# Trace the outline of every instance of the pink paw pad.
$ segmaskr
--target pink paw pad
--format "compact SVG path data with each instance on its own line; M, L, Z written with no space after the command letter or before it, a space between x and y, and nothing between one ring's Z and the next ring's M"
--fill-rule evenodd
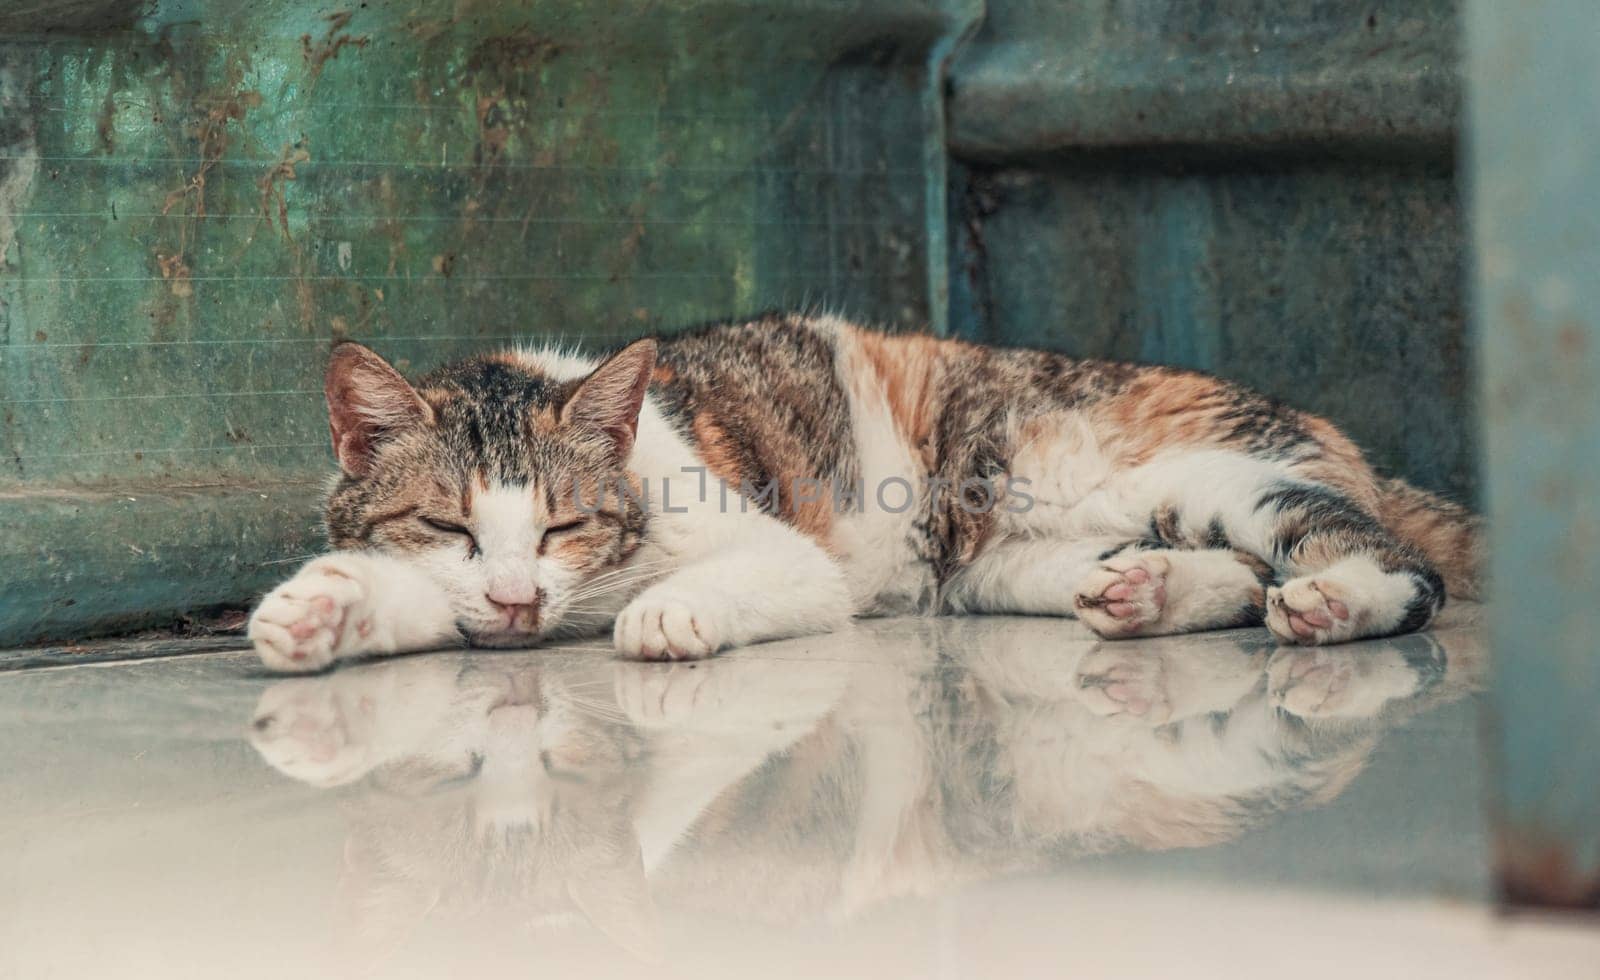
M1127 555L1110 559L1080 584L1074 601L1080 618L1101 635L1125 636L1144 629L1159 619L1167 601L1165 573L1168 567L1163 557L1150 555Z
M1297 635L1308 638L1313 636L1316 628L1327 629L1333 627L1335 619L1342 621L1349 619L1349 610L1345 603L1329 598L1326 602L1326 609L1314 609L1303 611L1289 611L1288 616L1290 627Z

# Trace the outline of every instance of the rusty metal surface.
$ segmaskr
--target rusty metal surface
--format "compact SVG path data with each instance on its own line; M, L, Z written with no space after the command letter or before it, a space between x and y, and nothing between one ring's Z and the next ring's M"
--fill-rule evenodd
M1494 805L1502 895L1513 906L1600 909L1600 614L1593 593L1600 574L1600 278L1600 62L1600 9L1587 0L1535 0L1512 7L1492 0L1473 0L1468 20L1472 94L1472 197L1476 210L1477 339L1482 351L1485 465L1491 521L1495 736L1498 767Z
M994 0L975 44L957 62L950 139L954 151L965 158L995 160L1090 148L1354 148L1381 154L1448 153L1454 144L1459 114L1458 0L1089 0Z
M979 339L1033 344L1083 355L1177 364L1215 372L1331 417L1368 448L1379 467L1470 502L1476 495L1474 390L1465 335L1464 226L1452 152L1459 98L1455 2L1183 2L1176 0L1058 4L993 0L982 30L951 67L951 146L961 165L952 184L952 329Z
M292 0L62 3L0 13L0 643L129 625L144 615L243 599L315 545L315 483L329 467L319 387L323 356L335 338L356 337L418 370L484 345L551 339L590 345L771 306L818 304L895 326L929 319L930 269L943 275L943 254L927 250L928 202L942 210L943 162L926 64L929 51L976 13L959 5L898 0L864 9L831 0L761 3L412 2L320 6Z

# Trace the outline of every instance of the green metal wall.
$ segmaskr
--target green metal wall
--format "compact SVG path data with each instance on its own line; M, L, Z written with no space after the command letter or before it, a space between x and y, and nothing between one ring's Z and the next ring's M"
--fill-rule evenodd
M890 325L917 326L941 316L944 206L945 169L937 93L927 66L978 11L938 0L723 2L416 0L319 5L286 0L39 0L0 11L0 644L115 628L249 597L318 546L316 494L330 467L319 381L326 350L337 337L357 337L414 370L486 345L549 338L596 343L772 306L817 304Z
M593 344L766 307L817 304L886 324L1213 370L1331 415L1361 440L1385 468L1466 498L1475 492L1471 400L1462 330L1462 225L1453 165L1459 91L1454 0L1073 0L733 0L588 4L574 0L415 0L314 6L298 0L42 0L0 15L0 643L110 629L248 597L318 546L315 495L330 466L319 394L322 360L333 339L356 336L416 370L482 346L538 337Z
M1333 418L1358 439L1383 469L1470 501L1475 493L1473 397L1464 331L1464 229L1453 161L1460 95L1457 0L990 0L983 27L954 61L949 80L949 145L959 164L952 183L951 325L973 338L1040 345L1078 354L1184 365L1219 373Z

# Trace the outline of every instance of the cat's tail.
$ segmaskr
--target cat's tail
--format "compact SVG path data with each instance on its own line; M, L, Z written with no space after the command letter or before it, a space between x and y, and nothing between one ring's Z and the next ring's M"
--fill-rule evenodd
M1466 508L1397 479L1388 479L1379 482L1379 519L1393 534L1422 550L1442 575L1448 595L1455 598L1475 599L1480 597L1483 539L1481 519Z

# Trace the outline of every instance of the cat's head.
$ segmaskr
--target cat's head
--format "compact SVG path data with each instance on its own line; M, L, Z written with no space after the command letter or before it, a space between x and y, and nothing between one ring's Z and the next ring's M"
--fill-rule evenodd
M646 517L635 496L620 491L628 479L625 464L636 438L642 402L655 360L655 342L643 339L621 350L586 376L562 380L539 373L518 355L472 359L443 369L412 385L376 353L358 344L344 343L334 349L325 384L333 446L342 473L329 498L326 517L330 541L337 548L376 550L416 565L449 594L459 627L471 643L490 646L516 645L605 622L603 587L638 546Z

